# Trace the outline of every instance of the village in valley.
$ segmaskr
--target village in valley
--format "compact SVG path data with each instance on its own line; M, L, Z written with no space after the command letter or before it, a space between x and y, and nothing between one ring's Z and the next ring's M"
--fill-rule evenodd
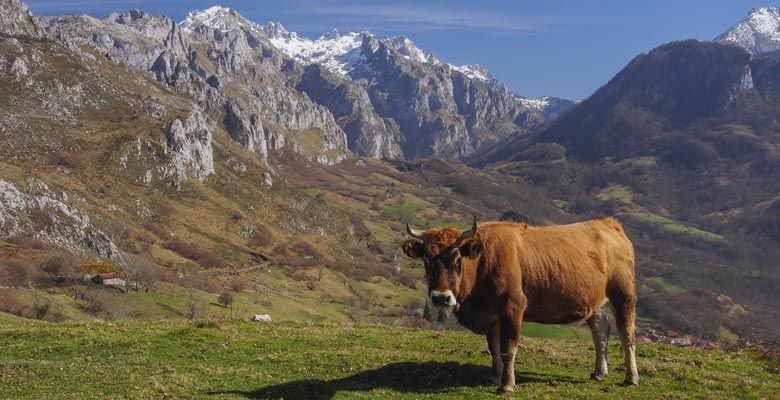
M686 334L681 334L674 330L669 329L667 330L651 328L647 328L644 335L638 336L636 340L638 345L639 344L665 343L681 347L709 349L719 349L723 347L718 341L705 339L694 335Z

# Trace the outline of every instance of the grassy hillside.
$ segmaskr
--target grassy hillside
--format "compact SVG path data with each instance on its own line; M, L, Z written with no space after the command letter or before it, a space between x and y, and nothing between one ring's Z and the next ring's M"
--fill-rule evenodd
M59 398L64 399L113 398L287 398L291 399L368 398L491 398L496 388L489 381L489 359L482 337L465 332L441 332L374 325L353 325L285 322L266 324L243 322L218 323L148 322L50 324L0 319L0 393L7 398ZM587 380L593 362L588 341L524 338L517 362L518 384L516 398L582 399L635 398L773 398L780 390L780 380L775 369L751 352L689 350L660 345L639 345L638 354L642 385L628 388L619 386L622 377L615 339L610 347L612 372L603 383Z

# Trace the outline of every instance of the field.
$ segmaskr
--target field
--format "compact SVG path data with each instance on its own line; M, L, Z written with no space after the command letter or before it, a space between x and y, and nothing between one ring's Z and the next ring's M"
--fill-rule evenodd
M489 382L489 358L482 337L465 332L449 331L441 332L366 324L353 325L295 322L262 324L245 322L188 322L184 321L52 324L0 318L0 392L4 398L53 398L64 399L113 398L166 398L249 399L280 398L294 399L367 398L492 398L495 386ZM589 342L584 340L524 338L515 369L519 377L516 398L709 398L775 398L780 390L780 378L773 368L750 351L710 351L673 348L665 345L639 345L640 387L621 388L620 355L614 338L611 343L611 373L603 383L587 380L593 360Z

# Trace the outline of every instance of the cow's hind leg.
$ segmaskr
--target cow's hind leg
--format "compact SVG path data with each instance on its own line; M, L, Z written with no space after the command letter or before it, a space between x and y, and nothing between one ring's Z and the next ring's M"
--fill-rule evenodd
M492 363L491 378L494 384L500 384L502 375L503 366L501 357L500 342L500 325L496 324L487 331L486 335L488 346L488 348L492 358Z
M636 302L636 295L632 280L631 284L626 287L616 288L609 293L609 299L613 307L615 318L617 328L625 358L625 376L624 385L639 385L639 377L636 363L635 344L635 322L636 314L635 310Z
M604 307L601 307L586 321L591 331L595 352L595 364L594 371L591 375L591 379L600 380L605 378L608 372L607 348L609 329L609 325Z

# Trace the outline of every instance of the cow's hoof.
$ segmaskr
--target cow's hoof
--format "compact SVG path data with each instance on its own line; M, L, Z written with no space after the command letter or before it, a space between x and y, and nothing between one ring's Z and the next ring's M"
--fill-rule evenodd
M512 393L514 392L514 386L510 385L502 385L504 386L500 386L497 390L497 394L499 395L502 395Z
M590 379L598 381L602 381L605 378L606 374L593 372L593 373L590 374Z
M637 386L639 385L639 381L638 378L634 378L636 379L626 379L622 384L622 386L627 386L625 387L632 386Z
M501 376L492 376L491 379L492 383L499 385L501 382Z

